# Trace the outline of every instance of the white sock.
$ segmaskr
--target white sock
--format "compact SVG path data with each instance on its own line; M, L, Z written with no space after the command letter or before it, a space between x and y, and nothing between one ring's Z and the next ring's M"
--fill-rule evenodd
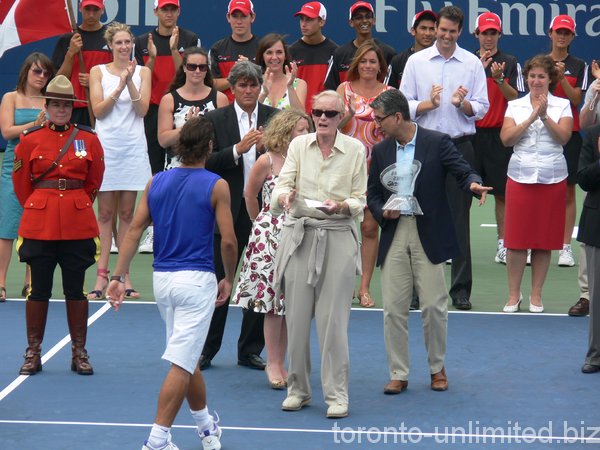
M503 248L504 244L504 239L498 239L498 246L502 246Z
M152 236L153 238L153 225L151 225L147 227L148 235L148 236Z
M197 425L199 431L202 432L212 426L212 421L209 415L207 406L201 410L197 411L189 410L192 416Z
M166 427L158 425L159 424L154 423L152 428L147 442L151 447L155 448L159 448L164 447L168 440L169 435L170 431L170 427Z
M570 249L571 249L571 245L569 244L563 244L563 250Z

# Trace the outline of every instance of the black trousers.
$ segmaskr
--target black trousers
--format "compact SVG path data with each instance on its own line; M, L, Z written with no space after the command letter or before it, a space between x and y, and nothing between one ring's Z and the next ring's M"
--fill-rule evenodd
M263 328L264 314L255 312L247 309L242 309L243 317L238 343L238 359L245 359L246 355L253 354L259 355L264 347L264 332ZM213 359L220 349L222 342L228 312L229 298L225 304L215 309L211 321L207 337L202 354L209 359ZM243 201L242 206L235 224L234 228L238 244L238 265L248 241L251 223ZM214 235L214 249L215 271L218 280L224 279L225 274L220 250L221 240L220 233Z
M95 239L71 240L38 240L23 238L18 245L19 260L28 264L31 270L31 291L27 300L38 301L48 301L52 296L53 279L55 269L58 263L61 269L64 295L66 300L86 300L83 290L86 269L95 263L95 256L98 249Z
M449 293L452 299L463 298L470 299L472 288L472 267L470 241L470 209L473 196L471 192L461 189L453 176L448 174L446 181L447 196L456 232L457 239L462 254L452 259L451 274L451 285ZM474 151L471 138L460 138L453 141L458 150L470 165L473 167L474 161Z
M166 150L159 145L158 138L158 105L150 104L148 111L144 119L145 134L147 142L149 159L152 175L164 170L166 159Z

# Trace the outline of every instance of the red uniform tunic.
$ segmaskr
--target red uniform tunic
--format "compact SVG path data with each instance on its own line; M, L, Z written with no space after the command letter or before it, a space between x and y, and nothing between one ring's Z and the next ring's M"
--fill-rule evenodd
M16 148L13 172L13 180L15 193L24 210L19 227L19 235L24 238L40 240L76 240L93 238L99 235L97 222L92 205L102 181L104 170L104 161L103 150L95 133L87 127L77 126L79 132L56 168L44 176L43 180L83 180L84 188L70 190L48 189L33 189L32 180L43 174L56 158L75 128L69 124L61 127L50 124L48 126L31 128L22 133L20 143ZM76 154L76 147L80 154Z

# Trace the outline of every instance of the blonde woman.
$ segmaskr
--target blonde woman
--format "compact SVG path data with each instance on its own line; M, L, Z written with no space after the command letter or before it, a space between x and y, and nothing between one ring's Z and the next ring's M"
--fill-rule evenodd
M282 389L286 387L287 372L284 364L287 339L284 298L273 290L274 259L285 215L273 215L270 211L271 195L280 171L284 164L289 143L295 137L312 131L310 119L303 111L287 109L274 116L266 127L262 141L268 152L260 156L252 168L244 194L247 210L253 224L238 282L233 300L245 308L266 314L264 321L264 334L268 357L265 371L272 389ZM257 198L262 188L262 211Z
M143 119L148 110L151 90L151 74L149 68L137 66L136 60L132 58L133 35L127 25L114 22L107 27L105 39L112 52L114 62L93 67L90 74L90 94L93 111L97 119L96 131L104 149L106 169L103 182L98 197L98 223L100 230L101 249L94 289L88 295L88 299L102 299L108 284L108 263L112 234L112 217L117 211L119 220L118 238L119 242L127 231L132 220L138 191L143 191L147 182L151 177ZM139 293L132 288L131 279L126 274L126 298L139 298Z

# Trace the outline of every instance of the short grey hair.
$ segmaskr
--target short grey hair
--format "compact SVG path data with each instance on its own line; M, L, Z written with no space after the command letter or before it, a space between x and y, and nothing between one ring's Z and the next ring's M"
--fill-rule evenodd
M247 79L256 82L261 86L263 82L263 79L261 67L248 60L244 60L236 63L232 68L228 76L227 81L229 82L230 86L234 86L240 79Z
M393 88L385 91L378 95L370 104L371 108L376 109L380 109L384 115L389 115L397 113L401 114L403 120L407 121L411 120L408 102L406 98L400 90Z
M336 108L339 112L343 114L345 109L345 105L343 97L334 90L326 90L316 94L313 98L313 105L322 98L326 97L330 97L335 99L337 103L337 108Z

